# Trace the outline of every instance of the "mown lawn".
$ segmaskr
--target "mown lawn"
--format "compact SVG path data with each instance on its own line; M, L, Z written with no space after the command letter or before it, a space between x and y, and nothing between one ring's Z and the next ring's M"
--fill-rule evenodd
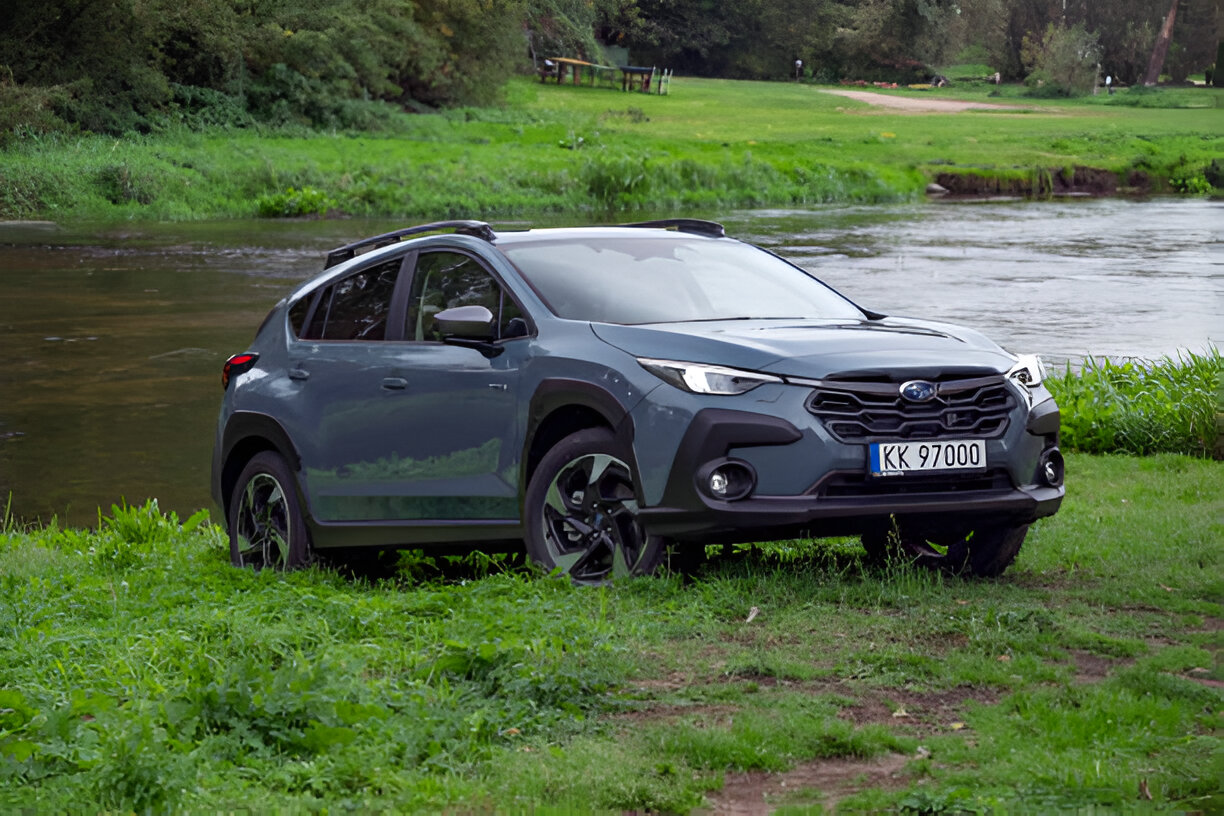
M6 528L0 539L0 809L8 811L525 811L542 812L723 809L766 801L784 812L816 812L825 807L933 812L1158 809L1221 811L1224 583L1224 463L1171 455L1136 457L1071 455L1068 497L1062 513L1035 526L1017 563L997 582L950 579L902 568L869 569L852 542L783 542L719 556L688 577L658 577L587 590L531 574L498 557L443 564L406 554L390 577L356 578L322 567L284 575L229 568L218 529L196 518L183 525L148 508L114 511L92 531Z

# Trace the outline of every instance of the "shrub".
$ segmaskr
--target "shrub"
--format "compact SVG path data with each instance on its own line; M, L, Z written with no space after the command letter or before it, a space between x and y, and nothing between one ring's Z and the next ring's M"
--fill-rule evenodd
M64 86L41 87L16 85L9 81L0 72L0 149L22 138L33 138L49 133L70 131L75 129L56 113L65 106L71 92Z
M291 187L283 192L262 196L257 201L258 212L261 217L297 217L324 214L334 207L334 203L324 192L312 187L304 187L300 190Z

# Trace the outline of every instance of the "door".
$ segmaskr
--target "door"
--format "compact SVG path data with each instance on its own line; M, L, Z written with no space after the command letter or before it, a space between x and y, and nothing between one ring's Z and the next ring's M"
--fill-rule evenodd
M381 521L518 520L518 463L522 432L518 402L519 371L532 341L524 335L521 313L499 283L475 257L455 251L433 251L411 258L395 294L384 340L376 342L353 341L319 342L320 350L302 357L299 364L310 369L310 388L318 400L314 422L318 442L313 460L306 463L306 481L314 515L321 521ZM485 351L447 344L435 333L431 316L442 309L471 304L485 305L497 318L497 340ZM332 299L334 313L341 293L338 287Z

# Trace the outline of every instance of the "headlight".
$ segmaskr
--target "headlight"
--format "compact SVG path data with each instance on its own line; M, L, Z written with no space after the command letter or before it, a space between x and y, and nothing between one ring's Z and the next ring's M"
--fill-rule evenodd
M1007 376L1019 384L1032 388L1040 385L1046 375L1045 368L1039 356L1035 355L1017 355L1017 362L1010 370Z
M670 384L692 393L720 395L736 395L745 393L762 384L782 382L781 378L766 374L713 365L642 358L637 361L646 369Z

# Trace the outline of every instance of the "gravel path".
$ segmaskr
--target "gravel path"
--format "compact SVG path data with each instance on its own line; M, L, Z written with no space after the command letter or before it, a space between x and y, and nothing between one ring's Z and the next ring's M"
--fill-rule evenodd
M970 101L934 98L928 99L898 96L867 91L820 89L825 93L837 95L861 101L876 106L885 107L901 111L926 113L927 112L954 113L972 109L1001 110L1024 110L1024 106L1007 105Z

